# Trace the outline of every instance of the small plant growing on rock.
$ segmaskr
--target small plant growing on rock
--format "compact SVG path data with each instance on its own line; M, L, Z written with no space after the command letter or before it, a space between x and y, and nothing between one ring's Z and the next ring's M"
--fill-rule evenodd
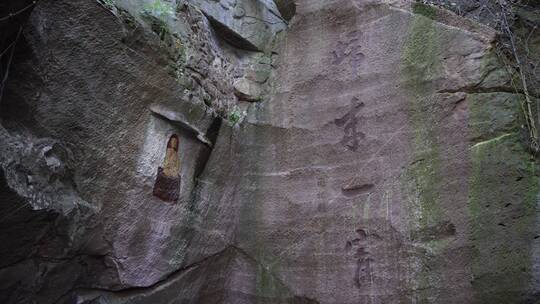
M154 2L145 5L143 10L143 14L150 15L162 20L166 20L166 19L174 16L175 11L171 3L166 2L159 0L155 0Z
M175 12L173 7L170 3L159 0L155 0L155 1L151 3L144 6L142 14L146 19L150 21L153 31L158 34L161 40L165 40L166 36L169 32L167 21L169 18L174 17Z
M235 106L232 111L229 112L228 119L231 125L235 126L236 125L241 122L241 120L248 114L244 111L242 111L236 106Z

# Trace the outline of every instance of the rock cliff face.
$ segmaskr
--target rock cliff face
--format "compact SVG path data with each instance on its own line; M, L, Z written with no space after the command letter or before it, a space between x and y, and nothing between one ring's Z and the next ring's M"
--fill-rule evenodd
M527 149L520 106L522 95L513 91L509 77L492 49L496 33L490 28L431 6L400 0L256 0L136 1L41 0L36 4L17 43L0 106L0 303L502 303L535 303L540 300L540 234L538 165ZM151 194L171 134L180 136L181 195L177 203L164 202Z

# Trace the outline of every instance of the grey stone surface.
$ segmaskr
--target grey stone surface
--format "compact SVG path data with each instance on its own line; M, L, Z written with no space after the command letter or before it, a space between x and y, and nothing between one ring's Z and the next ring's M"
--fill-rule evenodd
M279 12L274 2L270 0L236 0L232 1L224 0L220 1L208 0L195 0L193 3L199 7L228 41L241 48L260 51L269 50L274 37L276 33L285 29L286 25Z
M0 303L9 303L443 303L536 303L540 289L540 240L538 236L538 168L525 147L518 94L513 93L507 77L492 51L495 31L431 7L406 1L360 0L297 0L297 12L276 48L265 54L247 52L226 43L192 4L180 4L171 16L140 14L144 2L120 1L109 10L89 0L40 0L25 29L0 109L0 241L7 246L0 249ZM179 134L182 186L178 204L166 203L151 195L158 166L163 162L167 139L172 133ZM236 100L233 83L239 79L263 80L250 72L261 65L270 70L261 102L247 104ZM247 116L236 126L221 121L229 106L247 107ZM207 1L217 15L240 16L241 12L230 12L233 1Z
M74 2L42 1L35 10L25 32L25 43L19 45L10 84L2 101L1 159L8 186L32 208L36 209L34 217L39 221L40 209L53 212L50 231L38 234L35 241L22 246L19 261L2 269L1 290L10 290L20 274L26 278L15 293L2 293L2 303L36 301L40 303L52 303L70 289L80 287L115 290L128 287L151 285L187 262L187 244L192 236L193 211L199 175L203 172L211 148L196 138L198 134L180 124L151 112L151 104L186 103L180 106L185 123L190 124L210 140L219 127L209 113L198 92L187 92L170 72L167 46L150 31L137 31L94 2ZM155 174L163 159L168 136L175 132L181 136L180 154L183 179L180 203L173 205L165 203L151 195ZM15 211L15 202L1 201L7 211ZM33 51L39 49L49 55L44 57ZM175 247L163 246L175 239ZM17 226L23 234L25 225L21 223ZM131 226L117 225L131 221ZM220 250L220 242L214 244Z
M317 302L304 297L297 297L262 265L238 248L228 246L226 249L208 257L197 263L187 266L171 276L164 282L142 289L138 292L128 292L106 293L93 291L87 292L81 291L75 296L67 297L60 302L68 303L130 303L134 304L155 303L165 303L173 299L179 303L222 303L239 304L243 303L312 304ZM256 285L261 283L261 279L270 289L263 291Z

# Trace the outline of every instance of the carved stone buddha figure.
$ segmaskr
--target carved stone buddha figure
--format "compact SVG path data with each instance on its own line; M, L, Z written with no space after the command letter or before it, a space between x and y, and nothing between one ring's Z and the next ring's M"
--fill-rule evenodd
M181 181L180 174L180 163L178 154L179 142L179 137L174 133L168 140L165 158L163 162L163 166L158 168L157 175L153 190L153 195L164 201L171 202L176 202L179 197Z

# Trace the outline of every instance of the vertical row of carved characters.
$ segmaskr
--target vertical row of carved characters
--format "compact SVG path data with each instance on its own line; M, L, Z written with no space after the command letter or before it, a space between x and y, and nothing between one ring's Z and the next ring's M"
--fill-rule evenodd
M356 260L356 267L354 279L354 282L357 288L361 288L365 285L370 286L373 284L372 269L372 264L373 260L368 249L369 242L368 241L368 232L364 229L357 229L356 232L357 236L355 239L347 241L346 246L347 251L354 249L354 257Z
M157 175L153 190L153 195L167 202L178 202L181 184L180 169L180 164L178 152L179 148L179 137L174 133L168 140L165 158L163 162L163 166L158 168Z

